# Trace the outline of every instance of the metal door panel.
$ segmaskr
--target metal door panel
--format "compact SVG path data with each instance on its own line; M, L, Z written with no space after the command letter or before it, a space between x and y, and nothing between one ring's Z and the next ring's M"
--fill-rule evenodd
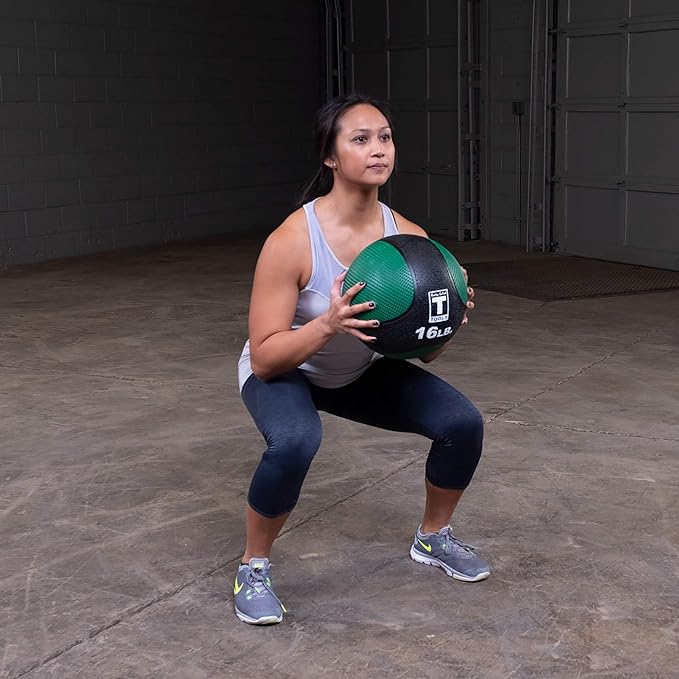
M651 16L661 16L664 18L672 15L679 16L679 3L675 0L631 0L631 10L630 15L632 18L641 17L647 18Z
M423 106L427 93L427 73L426 54L424 48L415 48L413 49L397 49L391 50L389 59L390 69L390 99L395 104L413 104Z
M422 4L421 0L403 0L400 2L389 2L389 40L395 43L402 42L417 42L421 43L426 39L427 29L427 20L426 11L422 11Z
M626 16L627 0L570 0L569 15L570 23L596 22L604 20L621 19Z
M367 47L373 49L386 43L388 26L387 15L387 0L372 0L368 1L354 0L350 4L350 23L352 42L359 48Z
M457 94L456 79L453 68L457 60L457 46L449 46L445 47L429 47L429 104L433 107L443 107L452 111L457 110Z
M620 133L619 129L620 119L618 113L592 112L578 112L574 111L568 113L568 129L566 156L566 174L570 176L607 177L617 180L619 175L620 161Z
M384 99L388 98L388 58L386 53L382 52L360 52L355 54L352 67L354 85L353 89L358 92L367 93L377 98Z
M456 2L449 0L429 0L428 7L428 27L429 39L435 41L449 41L456 42L457 38L457 9ZM419 5L422 0L417 0Z
M679 212L679 194L669 193L629 191L627 200L628 204L628 210L626 244L639 248L646 248L649 243L663 242L669 250L679 253L679 223L677 219Z
M618 34L601 35L594 35L571 37L568 46L568 70L567 97L574 99L586 99L596 101L615 98L620 95L620 81L622 64L620 58L620 44L621 40Z
M566 236L569 242L578 243L580 251L575 254L582 254L583 245L587 245L591 251L591 255L595 256L605 251L607 246L620 242L621 223L621 216L619 212L619 197L618 190L568 185L566 197L566 209L568 217L568 224ZM615 229L611 229L610 225L615 225Z
M426 111L394 111L393 115L396 134L396 140L398 156L397 160L399 169L412 172L421 172L427 164L427 124Z
M660 113L630 112L628 116L629 135L628 168L628 174L635 177L636 181L652 181L676 183L676 179L679 175L679 155L677 145L679 141L679 115L675 113Z
M679 64L679 28L668 30L631 33L629 37L630 62L629 71L629 95L633 97L679 97L679 77L674 74L668 78L668 66Z

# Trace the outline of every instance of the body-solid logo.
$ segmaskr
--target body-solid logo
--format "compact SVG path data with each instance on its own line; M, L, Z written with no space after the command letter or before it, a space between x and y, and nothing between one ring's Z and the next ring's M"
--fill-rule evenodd
M447 289L428 291L429 303L429 323L437 323L447 321L449 318L449 295Z

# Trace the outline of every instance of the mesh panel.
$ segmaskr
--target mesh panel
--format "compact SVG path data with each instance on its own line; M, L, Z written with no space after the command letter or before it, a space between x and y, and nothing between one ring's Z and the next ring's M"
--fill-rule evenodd
M623 295L658 290L679 289L679 272L559 255L540 255L529 259L468 264L472 285L480 289L492 290L506 294L546 301L581 298L609 295Z
M352 299L352 304L372 301L376 302L376 308L365 314L359 314L357 318L376 319L382 322L394 319L405 313L411 306L414 294L414 283L409 269L400 252L389 243L382 240L378 240L369 245L357 255L348 271L343 285L342 292L363 280L367 285Z

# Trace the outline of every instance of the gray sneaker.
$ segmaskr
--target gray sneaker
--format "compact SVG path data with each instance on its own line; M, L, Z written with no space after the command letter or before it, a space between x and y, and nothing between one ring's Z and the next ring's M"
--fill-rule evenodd
M442 568L447 575L459 580L470 582L475 582L487 578L490 574L490 568L488 563L476 555L473 547L463 543L453 535L450 526L446 526L437 533L422 534L418 528L410 553L411 558L417 562Z
M273 624L281 622L286 609L273 591L271 579L271 566L269 560L265 558L251 558L248 564L240 564L234 584L234 606L237 617L242 621L250 624L259 625Z

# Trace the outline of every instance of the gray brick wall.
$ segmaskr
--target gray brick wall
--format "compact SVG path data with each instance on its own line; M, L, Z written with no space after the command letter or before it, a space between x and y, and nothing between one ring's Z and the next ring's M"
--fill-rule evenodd
M311 115L321 100L320 4L311 0L259 0L250 4L197 0L0 0L0 267L121 248L273 226L289 211L301 184L315 164L309 147Z

